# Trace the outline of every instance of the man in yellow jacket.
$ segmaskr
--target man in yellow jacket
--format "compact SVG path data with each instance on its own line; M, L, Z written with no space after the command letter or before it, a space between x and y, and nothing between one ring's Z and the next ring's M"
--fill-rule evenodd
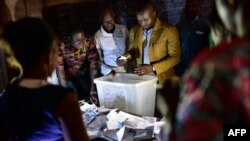
M124 55L126 59L118 58L119 65L123 65L127 62L129 57L136 58L137 66L134 70L134 73L141 75L149 74L153 74L157 75L160 84L163 84L166 80L175 75L174 66L178 64L180 60L180 46L179 35L177 30L175 26L169 24L158 19L155 9L152 3L148 1L147 2L143 1L143 3L140 3L137 8L136 14L139 25L136 25L130 29L130 48L128 53Z

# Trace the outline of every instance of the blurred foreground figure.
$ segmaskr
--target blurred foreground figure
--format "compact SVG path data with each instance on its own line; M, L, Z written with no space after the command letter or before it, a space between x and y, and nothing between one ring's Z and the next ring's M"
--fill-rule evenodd
M24 18L12 23L11 23L4 29L2 37L6 42L2 48L7 52L6 62L9 63L9 68L19 69L20 74L17 79L13 79L5 91L0 97L0 141L28 141L51 140L57 141L68 140L75 141L84 140L88 140L88 138L84 126L76 96L71 90L60 86L52 85L46 81L47 78L55 68L56 60L56 44L55 37L48 26L41 19L31 18Z
M174 108L176 108L177 103L170 103L167 98L168 104L171 114L169 118L176 119L172 121L172 133L165 133L165 137L171 140L200 141L223 140L223 126L229 124L250 124L250 105L249 107L250 99L250 44L249 31L250 19L249 10L250 4L249 0L243 0L239 1L233 0L215 0L216 7L219 15L225 27L232 33L238 35L230 42L225 42L220 44L212 50L206 49L198 55L192 63L191 67L185 74L181 82L181 98L180 103L178 106L176 117L174 117ZM169 90L165 91L170 95L176 95L169 93ZM170 86L165 88L170 90Z

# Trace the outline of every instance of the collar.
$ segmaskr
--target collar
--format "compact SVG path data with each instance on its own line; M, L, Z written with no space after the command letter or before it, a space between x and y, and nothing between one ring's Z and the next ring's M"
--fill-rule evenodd
M149 35L152 31L154 29L150 28L152 29L144 29L143 32L144 36L145 36Z
M155 31L161 28L161 22L157 16L156 21L156 22L153 28L152 29L152 30L156 30Z
M104 28L105 27L101 26L101 30L100 28L102 35L107 36L112 36L116 29L116 24L115 26L112 33L107 32Z

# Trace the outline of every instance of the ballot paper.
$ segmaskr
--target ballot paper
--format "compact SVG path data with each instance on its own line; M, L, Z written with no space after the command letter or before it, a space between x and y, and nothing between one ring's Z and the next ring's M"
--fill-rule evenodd
M118 141L135 141L139 140L152 139L152 137L153 131L151 130L139 129L135 129L129 128L125 126L124 126L116 133Z
M92 110L96 111L98 109L96 105L94 104L88 104L88 103L83 101L79 101L79 102L81 106L80 105L80 109L82 112L86 112L86 110Z
M80 109L81 109L85 127L90 138L90 139L94 139L99 138L112 141L137 141L147 139L151 139L153 135L154 130L158 132L159 134L159 128L153 128L155 127L156 119L155 117L151 117L143 116L141 117L130 114L122 111L118 111L117 109L109 109L102 107L98 107L93 104L89 104L84 102L85 101L81 101L80 104Z
M152 138L154 126L154 121L157 120L153 117L140 117L126 113L122 111L118 112L118 114L116 110L112 110L107 116L108 121L107 122L107 130L111 130L113 131L112 133L118 129L119 129L116 134L116 137L113 133L113 139L117 139L116 138L120 141L133 140L141 138L142 139L148 139ZM111 135L111 134L109 134L107 135Z
M110 130L114 130L118 129L122 127L122 121L123 123L126 119L122 117L119 117L118 113L116 111L118 110L116 109L112 110L110 112L107 116L108 121L107 122L107 129Z
M130 128L137 129L145 129L151 127L152 127L154 126L154 122L151 121L151 122L141 117L136 116L120 111L118 114L118 116L122 119L126 119L123 121L123 125Z

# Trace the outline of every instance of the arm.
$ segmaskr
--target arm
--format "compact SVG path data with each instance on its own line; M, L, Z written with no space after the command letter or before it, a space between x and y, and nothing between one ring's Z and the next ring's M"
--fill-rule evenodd
M172 68L179 63L181 54L180 51L180 46L179 35L177 29L175 27L171 27L166 31L165 32L167 40L166 46L167 48L168 53L168 57L167 57L161 61L158 62L153 64L154 67L158 75L159 74L165 72Z
M92 38L88 38L86 42L86 46L87 52L86 50L88 60L90 64L90 69L91 85L91 92L95 92L96 91L95 89L95 85L93 81L94 79L98 77L98 60L99 62L98 52L95 46L94 41Z
M105 61L104 63L102 48L101 50L100 43L101 45L100 40L100 34L98 30L96 34L95 33L95 37L94 39L96 48L99 56L98 55L99 59L100 64L99 62L99 64L100 70L103 75L105 75L109 74L112 70L108 65L106 65Z
M67 87L66 75L65 74L64 66L60 65L58 66L57 66L56 70L58 78L59 84L64 87Z
M132 60L133 59L137 59L135 58L139 57L139 51L137 47L136 49L137 45L136 47L135 36L136 32L139 32L136 29L136 27L134 27L130 30L129 34L127 30L126 37L126 43L128 46L123 56L129 59L119 59L118 57L117 62L117 64L120 66L122 66L126 64L127 62Z
M57 62L57 66L56 71L59 83L61 86L67 87L66 77L64 67L64 63L63 58L64 60L63 54L64 44L61 42L59 42L58 45L58 50L57 55L58 53Z
M134 27L130 30L129 39L129 47L127 55L128 54L129 54L133 57L131 58L135 58L139 57L140 53L139 54L139 50L137 46L137 39L134 39L139 36L137 35L135 35L139 33L138 29L137 28L139 27L134 26L136 27Z
M125 37L125 48L126 46L125 52L127 52L129 48L130 39L129 36L130 38L129 34L130 34L127 28L125 27L124 27L126 39Z
M79 105L77 101L76 95L74 93L70 93L66 95L66 96L58 105L55 110L55 114L58 118L58 119L62 126L63 132L64 137L66 141L88 141L89 139L87 135L86 131L84 127L83 121L80 110Z

